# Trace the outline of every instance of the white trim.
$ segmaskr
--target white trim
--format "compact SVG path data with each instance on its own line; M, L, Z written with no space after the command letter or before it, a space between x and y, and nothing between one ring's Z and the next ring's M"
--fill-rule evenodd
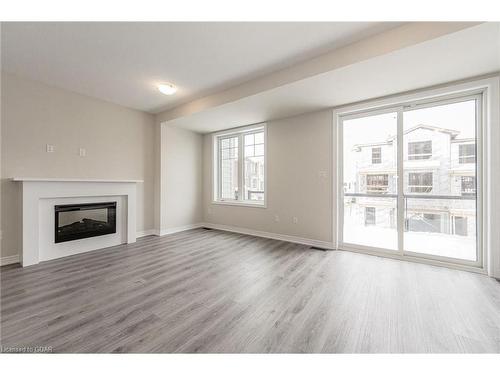
M142 180L119 180L97 179L91 179L69 178L49 178L27 177L13 177L11 181L19 182L23 181L40 182L98 182L121 183L140 183L145 182Z
M203 223L202 227L231 232L249 235L259 237L272 239L295 243L322 248L330 250L334 250L335 248L334 244L331 242L299 237L296 236L274 233L254 230L245 228L213 223Z
M176 233L185 231L202 227L205 225L202 223L196 223L194 224L190 224L182 226L169 228L160 230L159 233L156 231L155 235L163 236Z
M20 258L19 254L15 255L2 257L0 259L0 266L8 265L11 264L20 263Z
M136 237L138 238L153 235L157 235L157 230L153 229L149 229L150 230L137 231L136 233Z
M125 243L134 243L136 239L136 183L114 183L90 181L29 181L20 181L22 194L22 244L21 259L23 267L33 265L48 260ZM42 220L40 216L42 212L51 218L51 204L54 205L56 201L102 202L111 197L117 201L117 231L113 234L88 238L70 243L54 244L53 239L53 230L47 227L47 219Z
M267 123L263 122L261 123L253 124L234 128L226 129L212 133L212 136L219 137L229 136L230 135L245 132L257 131L263 129L265 129Z
M212 166L211 179L211 203L216 204L232 206L251 207L267 208L268 190L268 138L267 123L260 123L211 133L212 142L211 159ZM238 136L238 178L240 190L240 199L243 195L244 189L244 144L243 133L259 132L264 131L264 200L254 202L241 199L237 200L226 200L219 198L221 186L219 179L219 175L221 167L220 163L219 140L236 135Z
M250 203L250 201L246 201L226 200L215 200L210 203L212 204L218 205L239 206L247 207L262 208L267 208L267 204L257 203Z
M482 274L487 274L486 269L473 266L464 265L457 263L452 263L428 258L417 256L407 255L408 253L401 256L397 250L392 250L372 248L365 248L361 245L357 246L353 246L343 245L338 248L338 250L358 253L372 256L376 256L398 260L424 264L426 265L437 266Z

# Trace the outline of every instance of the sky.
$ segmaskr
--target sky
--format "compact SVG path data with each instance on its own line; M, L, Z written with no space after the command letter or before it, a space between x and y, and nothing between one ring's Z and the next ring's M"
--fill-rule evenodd
M378 115L365 117L344 121L343 135L344 165L344 181L353 180L355 169L355 154L351 152L353 145L358 144L380 142L385 141L388 137L396 135L397 131L397 114L395 112ZM419 124L424 124L444 128L456 130L461 133L456 138L467 138L474 137L475 133L475 100L468 101L413 110L408 110L403 113L403 127L405 130Z

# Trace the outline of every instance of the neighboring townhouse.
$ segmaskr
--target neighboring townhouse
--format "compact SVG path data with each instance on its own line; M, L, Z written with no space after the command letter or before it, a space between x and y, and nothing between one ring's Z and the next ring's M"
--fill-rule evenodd
M405 130L403 140L403 178L405 198L405 225L407 230L417 232L427 232L474 236L476 223L476 153L475 138L459 138L460 133L455 130L420 124ZM360 224L392 228L396 228L397 202L397 138L391 135L385 142L355 145L353 149L356 160L356 180L345 184L344 191L351 215Z

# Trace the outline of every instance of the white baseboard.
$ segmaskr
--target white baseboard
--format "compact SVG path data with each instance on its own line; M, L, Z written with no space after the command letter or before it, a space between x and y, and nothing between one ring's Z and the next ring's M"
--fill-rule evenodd
M150 235L161 236L172 234L188 230L193 229L199 228L203 226L203 223L194 223L196 224L191 224L183 226L169 228L160 230L156 229L151 229L142 231L138 231L136 235L137 238L148 236Z
M162 236L172 234L188 230L204 227L254 236L279 240L328 249L333 249L335 248L332 243L328 242L288 235L267 232L219 224L207 223L196 223L183 226L170 228L159 231L155 229L146 230L137 232L137 238L152 235ZM20 255L13 255L0 258L0 266L17 263L20 262Z
M204 226L204 223L194 223L196 224L191 224L183 226L170 228L164 229L161 230L159 234L161 236L180 232L188 230L193 229L199 228Z
M11 256L1 257L0 260L0 266L2 266L16 263L20 263L20 256L18 255L13 255Z
M237 233L250 235L260 237L273 239L317 247L332 250L336 248L332 242L316 240L312 239L282 234L260 231L244 228L225 225L220 224L206 223L202 223L201 227L215 229Z
M150 230L139 231L136 233L136 237L138 238L147 236L152 235L157 235L157 231L154 229L148 229Z

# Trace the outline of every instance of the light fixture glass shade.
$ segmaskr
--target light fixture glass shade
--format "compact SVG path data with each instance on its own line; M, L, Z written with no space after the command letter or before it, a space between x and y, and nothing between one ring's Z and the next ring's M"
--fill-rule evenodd
M177 89L174 85L170 84L159 84L158 87L159 91L166 95L172 95L176 93Z

